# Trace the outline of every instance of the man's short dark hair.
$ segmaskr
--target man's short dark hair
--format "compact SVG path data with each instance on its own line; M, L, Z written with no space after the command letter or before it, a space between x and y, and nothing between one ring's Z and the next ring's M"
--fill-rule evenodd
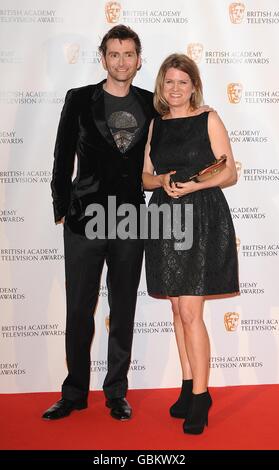
M99 47L99 52L104 56L106 55L107 45L108 40L113 39L119 39L120 41L129 39L134 41L137 55L140 55L141 53L142 48L140 39L136 32L131 29L131 28L124 25L116 25L107 32L103 38Z

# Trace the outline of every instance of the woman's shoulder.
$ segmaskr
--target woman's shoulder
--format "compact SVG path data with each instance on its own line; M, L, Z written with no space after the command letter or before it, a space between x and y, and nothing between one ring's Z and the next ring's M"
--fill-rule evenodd
M208 112L208 121L210 125L217 126L223 123L221 118L216 110L211 110L213 111Z

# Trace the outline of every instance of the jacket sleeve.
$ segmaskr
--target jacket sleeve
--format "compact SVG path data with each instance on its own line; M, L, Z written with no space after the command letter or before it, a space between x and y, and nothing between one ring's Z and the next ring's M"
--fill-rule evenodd
M54 162L52 175L51 188L53 203L55 222L61 220L67 213L70 202L71 194L72 180L78 135L78 112L77 105L74 94L74 90L69 90L66 95L65 102L62 110L59 124L57 134L54 152Z

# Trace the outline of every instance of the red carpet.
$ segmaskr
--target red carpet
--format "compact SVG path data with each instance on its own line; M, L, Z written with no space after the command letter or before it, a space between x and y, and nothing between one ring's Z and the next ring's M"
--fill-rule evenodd
M211 388L213 403L209 416L209 426L202 435L192 436L184 434L182 430L182 420L172 419L168 414L168 409L178 396L178 389L134 390L129 392L128 398L134 410L132 421L119 422L109 417L109 411L104 405L104 397L102 392L90 392L89 409L75 412L63 420L51 422L40 419L41 413L60 397L60 393L44 393L0 395L1 416L0 433L0 446L2 450L68 449L113 450L146 450L162 449L171 450L216 450L232 450L241 449L250 450L279 449L279 385L260 385L256 386L246 386Z

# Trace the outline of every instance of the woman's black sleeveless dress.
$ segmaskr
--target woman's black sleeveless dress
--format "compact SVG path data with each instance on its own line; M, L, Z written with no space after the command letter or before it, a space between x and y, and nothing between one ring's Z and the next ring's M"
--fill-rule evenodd
M238 275L238 264L235 233L228 205L220 186L197 191L176 199L170 198L162 188L155 189L149 203L158 206L168 204L172 213L176 204L182 205L181 210L182 215L185 204L193 204L193 241L191 249L177 249L177 237L172 236L167 239L163 236L162 217L160 219L159 239L154 239L150 237L146 240L145 251L147 288L150 295L170 296L193 295L201 296L239 292ZM151 141L151 160L157 174L164 174L174 169L184 182L187 176L193 175L196 171L214 160L208 134L208 112L196 116L163 120L159 116L154 120L153 135Z

